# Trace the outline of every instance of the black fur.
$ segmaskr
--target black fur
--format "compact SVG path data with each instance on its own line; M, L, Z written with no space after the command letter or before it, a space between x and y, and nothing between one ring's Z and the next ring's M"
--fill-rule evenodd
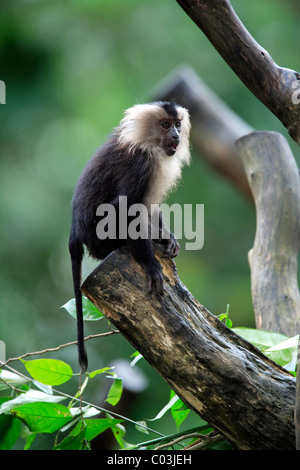
M72 266L73 279L77 313L78 350L79 362L83 373L87 368L87 356L84 344L81 286L81 265L84 251L83 244L87 247L89 254L96 259L100 260L116 249L125 244L135 258L145 270L148 281L148 291L154 289L159 295L163 292L162 268L154 255L153 241L149 238L147 239L127 240L113 239L100 240L96 233L96 227L100 219L96 215L96 210L99 205L105 203L114 204L118 221L119 196L127 196L127 206L137 203L143 203L148 193L152 180L155 176L156 161L152 154L143 151L138 148L130 151L119 144L117 134L114 134L105 144L98 149L83 171L76 185L72 201L72 220L69 244ZM168 103L162 106L174 120L177 116L176 105ZM171 250L169 244L168 255L177 256L179 246L173 236Z
M161 107L163 107L169 115L171 117L175 119L178 119L177 105L173 102L162 102L161 105Z

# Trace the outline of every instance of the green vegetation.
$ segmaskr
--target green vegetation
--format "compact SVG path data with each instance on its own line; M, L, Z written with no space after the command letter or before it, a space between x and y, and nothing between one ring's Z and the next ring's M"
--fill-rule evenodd
M11 395L0 398L0 450L12 449L16 443L25 450L36 447L40 449L40 442L35 442L43 435L51 435L48 440L44 439L49 449L58 450L82 450L91 448L91 441L110 428L114 437L116 449L130 450L147 449L182 449L188 445L203 449L231 449L230 444L206 423L197 417L197 427L180 429L191 411L171 389L169 401L154 418L141 421L134 421L111 410L87 402L81 397L86 391L89 381L100 375L106 375L105 380L113 377L113 382L109 389L104 404L116 406L122 398L123 388L122 379L109 367L86 373L85 379L73 397L57 388L77 377L70 365L60 360L46 359L25 360L20 358L29 375L16 371L0 370L0 391L11 391ZM234 328L234 331L250 341L272 359L295 374L298 338L288 338L283 335L249 328ZM161 420L170 413L177 432L166 435L157 430L152 429L153 423ZM148 434L146 440L143 435L135 443L127 441L126 428L133 425L137 433ZM85 299L85 307L86 317L90 317L90 321L95 321L95 306ZM233 324L227 313L218 317L227 324ZM68 302L67 310L72 316L72 308ZM99 311L98 320L103 317ZM133 360L132 367L137 363Z
M6 105L0 105L0 235L1 239L0 252L0 340L4 341L8 358L74 341L76 337L75 321L60 308L72 297L72 284L67 244L70 221L70 201L74 185L81 170L91 155L121 118L123 110L134 103L147 101L158 82L180 64L186 63L192 66L203 80L237 113L254 128L279 131L287 138L298 162L300 151L278 120L255 99L223 61L204 36L173 0L76 0L60 2L56 0L15 0L1 3L0 10L0 78L6 85ZM183 181L171 198L170 202L205 204L205 244L200 252L181 252L176 262L180 277L194 296L213 313L221 312L228 301L231 305L230 314L233 324L246 328L254 328L247 254L253 243L255 231L255 211L226 181L208 169L198 155L193 154L192 166L184 170ZM269 0L235 1L231 2L249 31L280 65L300 71L300 60L298 48L299 30L299 8L291 1ZM19 365L33 378L39 369L37 381L45 387L56 386L45 382L60 375L49 366L59 367L61 360L67 367L62 375L71 379L60 385L69 397L64 404L47 402L47 413L65 406L63 428L70 425L64 438L59 427L50 433L54 438L48 448L60 445L82 445L108 424L115 434L119 446L122 441L133 443L143 442L135 424L108 422L111 418L105 417L92 428L85 428L84 414L76 417L70 411L77 386L78 378L72 371L78 369L76 347L59 349L59 361L49 362L43 373L34 360ZM170 397L170 390L161 378L142 359L138 365L148 377L149 384L132 405L128 414L135 423L155 414ZM24 438L20 443L21 422L26 424L26 447L43 446L34 439L36 424L26 422L26 408L40 405L33 399L14 408L12 413L0 415L0 440L3 446L24 448ZM133 348L119 335L112 335L108 338L88 341L91 371L109 368L113 360L133 355ZM7 395L7 387L1 391L1 406L29 393L36 387L31 381L19 376L10 379L15 388L11 397ZM104 374L95 374L85 391L90 404L96 394L105 390ZM159 423L161 435L176 438L172 414L169 409ZM188 413L182 425L191 430L205 425L192 413ZM87 323L87 334L98 334L107 329L105 321ZM264 346L267 355L275 345L256 337L254 343ZM84 276L88 274L95 265L87 258L84 268ZM125 438L119 430L121 425L127 428ZM38 388L35 392L55 396L49 393ZM120 383L116 377L113 380L120 391ZM291 349L287 357L292 362Z

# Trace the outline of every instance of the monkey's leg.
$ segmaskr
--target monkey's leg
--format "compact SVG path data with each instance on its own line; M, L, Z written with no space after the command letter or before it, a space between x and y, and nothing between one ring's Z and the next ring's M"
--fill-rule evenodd
M162 269L161 264L157 260L154 255L152 240L139 238L140 239L134 240L128 239L127 245L129 249L138 263L142 266L146 273L148 286L148 290L150 293L154 291L158 294L163 294L163 282Z

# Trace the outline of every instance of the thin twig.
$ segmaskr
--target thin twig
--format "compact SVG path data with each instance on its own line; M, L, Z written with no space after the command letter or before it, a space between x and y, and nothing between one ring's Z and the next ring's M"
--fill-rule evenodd
M172 441L162 444L154 448L154 450L159 450L163 449L167 447L170 447L184 440L193 438L197 438L199 437L199 433L193 433L189 434L183 435L177 438ZM204 436L203 436L204 438L206 437Z
M185 450L202 450L213 444L222 440L224 440L224 436L220 435L217 435L212 437L204 436L203 436L197 441L192 444L191 444L184 449ZM205 438L207 439L202 439Z
M54 348L50 348L34 352L32 352L26 353L17 357L11 358L4 362L0 362L0 366L3 367L7 365L8 363L22 359L30 356L39 355L50 352L54 352L66 347L77 344L77 341L71 341L73 342L66 343L58 346ZM118 333L120 332L117 330L111 330L111 331L103 333L92 335L86 336L85 341L96 338L108 336Z

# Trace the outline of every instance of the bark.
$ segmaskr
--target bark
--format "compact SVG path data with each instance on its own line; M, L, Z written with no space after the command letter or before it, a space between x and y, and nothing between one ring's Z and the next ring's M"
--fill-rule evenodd
M154 88L151 94L153 100L174 100L189 110L192 125L191 138L192 145L198 156L202 159L215 171L230 181L236 189L248 199L253 201L251 192L243 165L236 151L235 143L238 138L253 131L253 129L236 114L207 86L203 82L190 67L183 66L173 72Z
M286 140L281 134L273 132L255 132L240 139L237 143L238 152L244 164L250 186L252 189L256 207L256 234L253 248L248 255L251 269L251 279L252 297L257 328L280 332L289 336L298 334L300 327L300 299L297 275L299 246L300 240L300 196L299 173L292 153Z
M252 297L257 328L280 332L290 336L299 335L300 325L300 299L297 273L300 236L300 196L299 173L293 156L286 140L280 134L273 132L255 132L240 139L237 143L237 148L244 165L255 200L257 218L255 242L253 248L249 253L249 259L251 270L251 281ZM297 379L295 412L296 447L300 450L300 379L298 362L297 367Z
M293 139L300 145L300 125L299 86L300 75L296 71L278 66L267 51L256 42L239 19L228 0L177 0L177 2L199 27L227 63L249 89L284 125Z
M295 399L295 378L267 358L256 348L230 330L194 298L178 278L174 261L164 258L159 258L163 265L165 290L164 296L146 293L146 278L142 269L124 248L109 255L93 273L87 278L82 287L83 292L106 316L144 357L162 376L185 403L226 437L239 449L294 449L295 445L293 418Z

